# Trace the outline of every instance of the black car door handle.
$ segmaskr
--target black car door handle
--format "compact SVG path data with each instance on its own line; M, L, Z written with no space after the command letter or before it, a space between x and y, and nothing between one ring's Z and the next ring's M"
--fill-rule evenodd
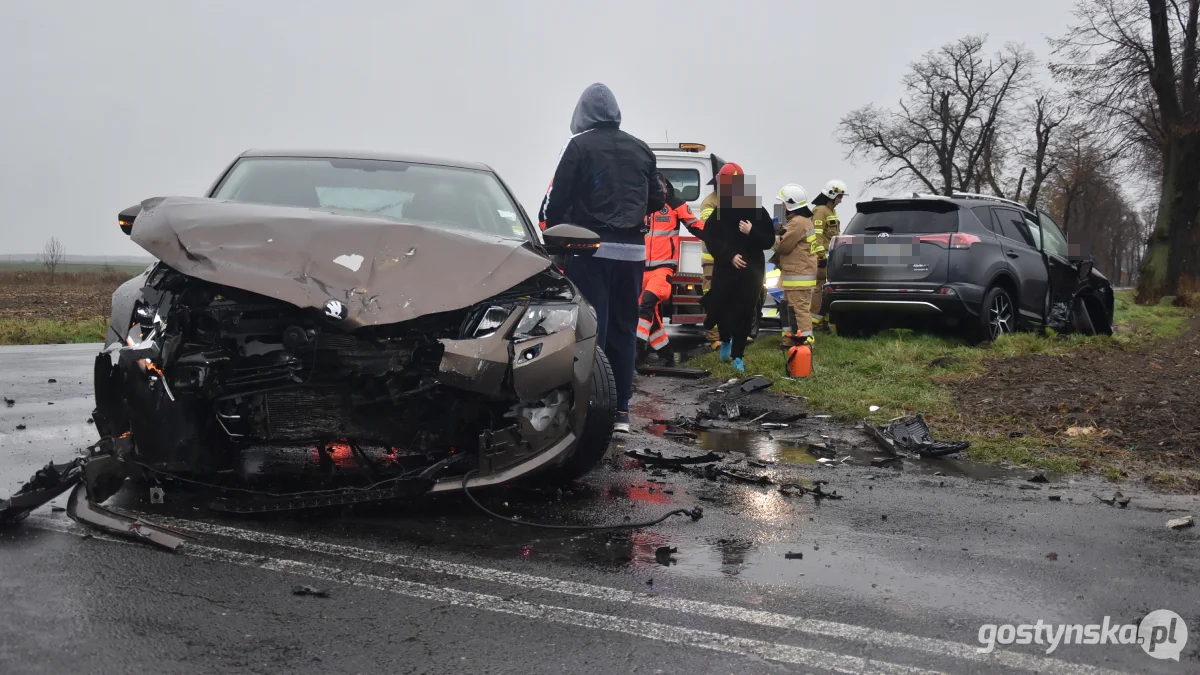
M1019 257L1019 254L1015 252L1009 251L1005 254L1010 258L1015 259Z

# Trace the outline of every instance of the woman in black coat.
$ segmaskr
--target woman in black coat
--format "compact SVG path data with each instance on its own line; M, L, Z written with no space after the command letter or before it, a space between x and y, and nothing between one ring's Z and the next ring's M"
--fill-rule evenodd
M768 211L757 204L751 184L734 183L720 185L720 191L730 190L733 194L720 196L718 207L706 222L701 237L714 260L711 287L700 303L706 310L705 328L719 327L721 343L720 358L724 362L732 359L735 369L744 373L743 361L746 343L752 328L765 277L765 252L775 244L774 224Z

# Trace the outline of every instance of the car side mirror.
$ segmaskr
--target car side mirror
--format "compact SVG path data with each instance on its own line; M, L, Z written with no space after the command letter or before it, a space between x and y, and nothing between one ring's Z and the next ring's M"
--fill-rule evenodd
M133 224L142 208L141 204L139 204L125 209L120 212L118 216L119 225L122 231L126 235L130 235Z
M600 238L595 232L579 226L567 224L560 224L547 228L543 233L543 239L546 250L553 256L593 256L600 247Z
M1087 261L1080 261L1078 264L1078 277L1079 281L1083 281L1087 280L1093 268L1094 264L1091 260Z

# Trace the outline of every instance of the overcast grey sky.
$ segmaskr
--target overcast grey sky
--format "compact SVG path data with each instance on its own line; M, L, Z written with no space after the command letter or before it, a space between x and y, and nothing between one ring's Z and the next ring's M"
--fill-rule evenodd
M851 166L833 137L837 122L846 111L869 102L894 103L905 66L926 51L964 34L987 33L994 48L1009 40L1024 42L1046 57L1045 37L1063 32L1074 0L883 0L766 2L699 0L585 3L554 1L257 0L186 2L0 0L0 205L0 253L34 253L54 234L71 254L116 255L145 253L120 233L114 220L118 210L155 195L200 195L230 159L246 148L289 147L376 149L487 161L510 183L530 214L535 216L578 96L586 85L599 80L612 88L622 109L625 129L647 141L698 141L760 178L760 192L773 195L783 183L796 181L813 192L831 177L843 178L857 199L872 168Z

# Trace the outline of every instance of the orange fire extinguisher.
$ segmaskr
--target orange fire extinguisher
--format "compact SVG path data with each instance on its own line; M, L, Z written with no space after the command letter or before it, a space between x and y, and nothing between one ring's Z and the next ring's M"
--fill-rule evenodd
M787 354L786 366L787 376L794 378L804 378L810 376L813 372L812 350L809 345L803 344L791 347Z

